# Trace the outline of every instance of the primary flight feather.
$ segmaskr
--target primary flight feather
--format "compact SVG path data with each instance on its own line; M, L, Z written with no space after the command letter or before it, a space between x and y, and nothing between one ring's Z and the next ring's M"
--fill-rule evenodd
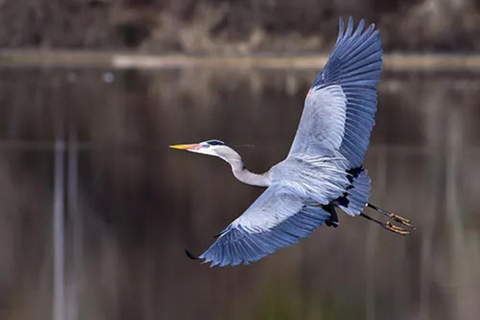
M365 152L368 146L377 106L377 85L382 64L382 49L378 31L373 24L364 30L364 19L360 22L354 31L353 18L349 18L346 31L341 18L336 44L324 68L316 77L306 97L302 116L293 142L287 158L263 174L255 174L246 169L241 157L236 151L219 140L210 140L195 144L175 145L170 147L220 157L230 164L235 177L246 184L268 188L265 192L240 216L219 234L217 240L203 253L198 257L187 251L189 257L220 266L247 264L285 247L289 246L310 235L315 229L323 224L335 227L339 226L335 207L339 207L349 215L364 217L395 233L406 235L408 231L389 222L384 223L361 212L368 206L395 221L412 228L409 220L369 204L370 182L367 172L362 166Z

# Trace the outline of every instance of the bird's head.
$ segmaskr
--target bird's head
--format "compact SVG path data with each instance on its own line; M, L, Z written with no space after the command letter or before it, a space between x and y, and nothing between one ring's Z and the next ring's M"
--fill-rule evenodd
M237 154L232 148L228 146L223 142L219 140L209 140L194 144L188 144L170 145L170 148L175 149L184 150L192 152L215 156L219 157L227 161Z

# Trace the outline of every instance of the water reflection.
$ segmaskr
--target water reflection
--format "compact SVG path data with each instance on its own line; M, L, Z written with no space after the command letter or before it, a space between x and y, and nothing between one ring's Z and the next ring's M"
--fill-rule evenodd
M209 269L185 258L184 247L199 252L208 246L216 235L257 197L262 190L242 185L232 177L227 165L216 159L168 150L168 144L219 138L233 145L252 144L257 147L238 147L251 170L261 172L282 159L288 151L314 71L204 68L117 71L90 69L1 68L0 73L0 288L2 319L52 319L54 248L53 230L55 141L59 138L67 144L58 148L66 173L61 185L65 207L65 311L69 319L193 319L475 319L479 312L480 285L477 268L480 263L480 172L476 170L480 159L479 99L480 75L473 73L421 73L383 74L380 86L381 106L365 163L373 179L372 202L412 218L420 228L412 237L402 238L383 231L374 225L342 215L340 229L321 228L307 240L246 267Z

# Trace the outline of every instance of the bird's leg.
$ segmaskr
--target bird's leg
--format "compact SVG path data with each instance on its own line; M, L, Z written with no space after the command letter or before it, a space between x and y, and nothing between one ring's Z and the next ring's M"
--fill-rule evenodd
M410 235L410 232L403 228L396 226L389 222L384 223L371 217L367 215L362 212L361 214L360 212L360 216L378 224L383 228L390 231L404 236L406 235Z
M387 211L383 209L379 208L372 204L368 203L367 206L386 216L390 219L402 224L410 228L415 229L415 227L410 223L411 221L410 220L398 215Z

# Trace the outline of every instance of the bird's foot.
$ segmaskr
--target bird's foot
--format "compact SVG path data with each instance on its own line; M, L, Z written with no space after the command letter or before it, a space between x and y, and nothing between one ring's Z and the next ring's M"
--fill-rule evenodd
M390 219L401 224L414 230L417 229L412 225L410 220L401 216L387 211L381 208L379 208L374 205L370 203L367 203L367 206L386 216Z
M410 220L396 214L392 213L390 213L390 219L391 219L414 230L416 229L414 225L412 225Z
M390 231L404 236L412 234L410 232L403 228L396 226L389 222L388 222L384 224L384 228Z
M389 215L388 215L392 220L402 224L405 226L410 228L414 230L416 229L414 225L410 223L410 220L399 215L394 213L389 213Z

